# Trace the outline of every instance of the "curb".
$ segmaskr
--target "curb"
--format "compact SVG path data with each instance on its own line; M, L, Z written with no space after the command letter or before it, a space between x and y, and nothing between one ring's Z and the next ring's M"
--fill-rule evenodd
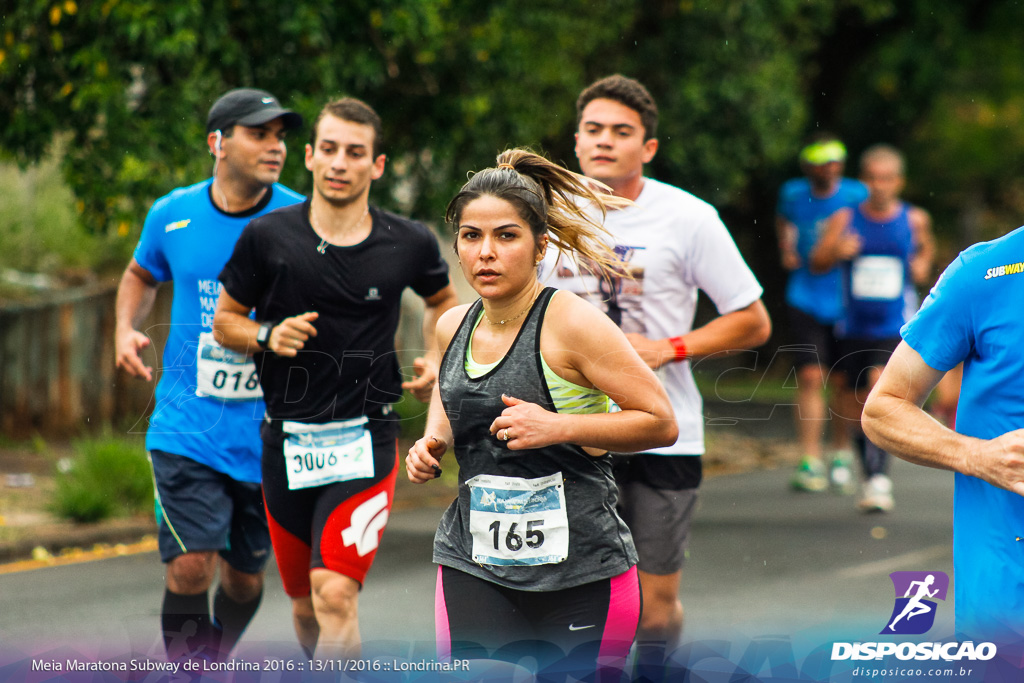
M67 548L90 547L99 544L114 544L135 542L147 535L157 533L157 525L152 519L118 519L105 522L87 524L59 523L51 524L39 529L32 538L0 543L0 564L32 558L34 549L41 547L51 554L56 555Z

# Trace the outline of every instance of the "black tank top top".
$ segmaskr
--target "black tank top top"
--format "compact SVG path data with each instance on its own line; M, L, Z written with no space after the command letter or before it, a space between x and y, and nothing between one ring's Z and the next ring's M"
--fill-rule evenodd
M483 302L477 300L468 311L444 355L439 374L441 399L453 431L455 456L459 465L459 495L444 514L435 537L433 561L507 587L531 591L554 591L616 576L636 564L636 553L628 528L616 511L618 494L610 456L592 457L573 444L559 444L537 449L511 451L488 430L492 422L504 410L503 393L556 412L543 375L540 357L540 332L547 306L555 290L548 287L539 295L505 357L484 375L472 379L465 371L466 352Z

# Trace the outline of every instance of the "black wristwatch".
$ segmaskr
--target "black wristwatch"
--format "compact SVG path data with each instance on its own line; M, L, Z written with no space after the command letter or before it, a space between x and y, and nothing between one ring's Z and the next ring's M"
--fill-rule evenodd
M272 330L276 325L276 323L270 322L263 322L260 326L257 332L256 339L257 344L263 349L267 349L268 347Z

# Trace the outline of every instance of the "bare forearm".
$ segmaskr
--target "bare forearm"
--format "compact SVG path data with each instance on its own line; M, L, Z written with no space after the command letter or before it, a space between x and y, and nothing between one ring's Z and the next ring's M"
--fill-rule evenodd
M867 435L877 444L901 458L921 465L950 470L986 481L990 484L1024 496L1024 429L1015 430L989 440L968 437L949 430L932 419L913 403L893 396L869 398L865 408L864 430Z
M862 423L865 434L878 446L907 461L935 468L967 473L967 454L979 445L980 440L959 434L942 425L921 408L904 399L888 395L875 395L868 401L863 412Z
M152 310L155 300L157 288L156 284L148 282L128 268L123 275L117 291L115 307L117 329L138 329Z
M138 329L152 310L158 284L150 273L137 264L133 259L126 270L119 285L115 303L115 365L132 376L149 381L153 380L153 368L147 365L139 353L151 345L150 339Z
M809 257L809 269L812 273L821 274L830 271L838 262L838 257L834 249L829 245L822 245L814 249Z
M449 446L453 446L453 438L451 426L442 404L439 393L439 387L435 385L429 406L426 424L424 434L428 436L433 436L444 441Z
M860 245L859 238L847 232L850 215L848 210L840 210L828 219L824 233L812 250L809 256L809 270L814 273L825 273L835 267L839 261L852 258L859 251Z
M251 354L262 350L255 340L260 326L257 322L242 314L218 309L214 317L213 328L216 341L226 348L242 353Z
M624 410L620 412L600 414L560 414L562 442L575 444L584 447L620 452L638 452L672 445L677 438L678 428L675 420L668 416L657 416L640 410Z
M703 326L692 331L683 337L689 354L698 358L720 353L753 348L764 344L771 335L771 322L762 303L758 301L746 308L715 318Z

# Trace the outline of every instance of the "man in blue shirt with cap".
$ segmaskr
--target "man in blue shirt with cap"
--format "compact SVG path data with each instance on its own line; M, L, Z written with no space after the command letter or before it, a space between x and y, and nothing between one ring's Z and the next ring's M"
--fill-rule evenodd
M155 202L148 213L136 251L123 276L117 293L116 364L131 375L151 382L154 372L139 356L151 340L139 327L151 310L158 284L172 279L175 283L169 331L146 442L153 468L161 558L166 565L166 585L161 614L163 636L170 659L226 657L255 613L262 595L263 569L271 548L262 499L259 424L265 410L253 360L222 348L212 336L212 322L220 287L217 277L249 219L302 200L300 195L277 183L286 157L285 134L302 125L301 115L283 108L269 92L246 88L229 91L214 103L208 114L206 143L215 160L212 177L194 185L176 189ZM219 570L220 582L214 594L212 620L208 592Z

